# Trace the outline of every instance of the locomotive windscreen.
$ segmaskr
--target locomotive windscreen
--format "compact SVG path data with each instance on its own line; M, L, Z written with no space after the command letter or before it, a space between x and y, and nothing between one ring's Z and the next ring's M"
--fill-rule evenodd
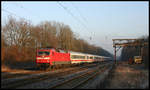
M50 55L50 52L48 51L39 51L38 54L39 56L44 55Z

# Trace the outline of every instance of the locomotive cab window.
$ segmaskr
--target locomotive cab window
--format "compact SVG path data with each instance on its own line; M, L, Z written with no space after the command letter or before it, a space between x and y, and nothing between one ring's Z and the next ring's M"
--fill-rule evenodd
M39 51L38 54L40 56L44 55L45 56L51 55L50 54L50 52L48 51Z

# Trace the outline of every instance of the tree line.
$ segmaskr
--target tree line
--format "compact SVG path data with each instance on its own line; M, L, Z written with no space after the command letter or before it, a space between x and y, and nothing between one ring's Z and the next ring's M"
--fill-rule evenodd
M77 37L77 35L73 32L69 26L59 22L52 21L48 21L40 22L39 24L35 25L34 25L29 21L24 20L26 19L21 19L17 20L13 17L9 17L6 23L2 26L1 35L1 56L2 63L9 62L18 62L29 61L33 62L35 60L36 54L36 50L41 47L50 47L73 51L86 53L99 55L108 56L112 57L112 55L107 51L100 47L94 46L96 45L91 45L86 41L82 39Z

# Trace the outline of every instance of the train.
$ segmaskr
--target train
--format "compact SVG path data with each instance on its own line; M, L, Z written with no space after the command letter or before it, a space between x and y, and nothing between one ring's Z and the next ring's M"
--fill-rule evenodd
M60 65L64 65L69 64L67 65L76 64L89 63L100 62L107 61L105 60L110 60L110 57L96 55L84 53L71 51L66 52L63 50L57 50L53 48L40 48L42 49L37 49L36 54L36 63L37 67L47 67Z

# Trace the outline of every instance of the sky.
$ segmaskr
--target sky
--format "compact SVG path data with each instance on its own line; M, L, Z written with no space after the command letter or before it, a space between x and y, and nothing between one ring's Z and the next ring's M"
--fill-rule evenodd
M114 48L112 47L113 43L112 39L127 38L138 38L144 35L149 35L149 5L148 1L117 1L66 1L64 2L52 1L2 1L1 6L1 19L2 24L3 26L6 22L9 14L15 17L16 19L23 18L27 20L31 21L32 24L36 25L43 21L55 21L63 23L66 25L69 25L73 32L75 33L81 38L85 40L91 44L102 47L103 48L113 54L114 52ZM120 54L121 50L117 52L117 56L121 55Z

